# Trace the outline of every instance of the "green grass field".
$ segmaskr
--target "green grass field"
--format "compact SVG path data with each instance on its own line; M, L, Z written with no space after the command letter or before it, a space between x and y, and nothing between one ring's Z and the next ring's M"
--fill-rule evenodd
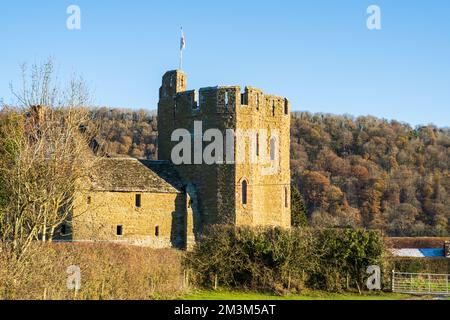
M300 295L274 296L276 295L248 292L239 292L223 290L212 291L202 290L197 290L183 297L184 300L404 300L413 299L413 297L408 295L381 292L375 293L364 293L362 296L357 293L329 293L317 291L305 291L304 294Z

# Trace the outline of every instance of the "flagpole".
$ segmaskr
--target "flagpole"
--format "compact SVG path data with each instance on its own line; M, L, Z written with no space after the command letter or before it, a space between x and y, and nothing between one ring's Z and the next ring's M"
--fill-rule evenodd
M183 51L181 48L180 53L180 58L179 67L182 72L183 66Z

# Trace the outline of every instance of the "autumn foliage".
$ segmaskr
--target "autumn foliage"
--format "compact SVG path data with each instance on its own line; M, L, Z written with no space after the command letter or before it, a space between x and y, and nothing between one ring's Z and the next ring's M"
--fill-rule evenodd
M346 226L373 228L382 230L389 235L417 235L444 236L449 234L450 202L450 130L437 128L431 125L414 128L407 124L368 117L335 116L303 112L293 114L291 129L291 158L292 184L299 189L309 223L314 226ZM101 108L92 111L93 121L100 124L100 143L110 155L127 155L140 158L155 159L157 146L157 116L142 110L138 111Z

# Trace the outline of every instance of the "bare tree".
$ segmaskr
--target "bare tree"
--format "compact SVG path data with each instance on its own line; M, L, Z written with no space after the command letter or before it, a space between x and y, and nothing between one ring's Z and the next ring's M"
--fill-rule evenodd
M0 239L7 250L18 259L25 253L34 240L51 241L57 229L68 217L72 210L76 190L82 180L86 177L95 160L95 156L90 152L89 145L95 132L87 126L89 119L89 111L85 107L90 100L89 93L84 81L78 77L73 77L66 88L61 89L55 81L53 61L49 60L41 66L33 65L29 74L23 66L23 87L19 93L12 88L12 93L17 98L19 106L14 108L5 108L0 115Z

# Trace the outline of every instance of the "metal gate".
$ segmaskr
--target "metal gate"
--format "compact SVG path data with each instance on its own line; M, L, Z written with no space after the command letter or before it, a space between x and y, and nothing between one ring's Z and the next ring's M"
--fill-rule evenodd
M436 274L414 273L405 273L392 271L392 291L399 293L419 294L436 295L450 295L450 289L449 285L450 281L450 274Z

